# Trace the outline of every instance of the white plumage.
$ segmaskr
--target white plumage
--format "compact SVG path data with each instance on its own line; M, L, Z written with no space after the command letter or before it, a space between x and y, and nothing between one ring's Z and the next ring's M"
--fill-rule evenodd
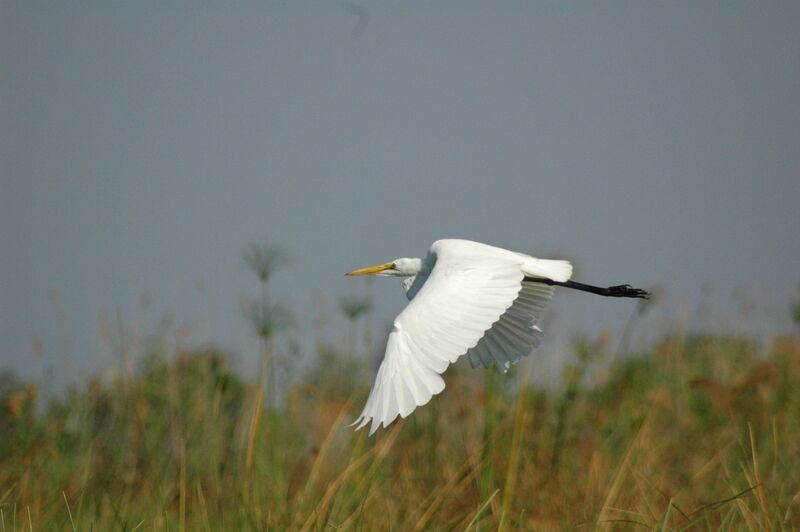
M348 275L370 274L405 277L403 285L411 301L395 320L387 343L385 355L364 409L354 424L361 428L371 423L370 435L381 426L386 427L399 416L406 417L417 407L425 404L445 387L441 374L461 356L467 355L472 366L495 366L503 372L537 346L542 333L536 322L553 294L553 287L539 282L524 282L525 277L566 283L573 273L569 261L543 259L471 241L450 239L435 241L425 259L398 259L392 262L352 272Z

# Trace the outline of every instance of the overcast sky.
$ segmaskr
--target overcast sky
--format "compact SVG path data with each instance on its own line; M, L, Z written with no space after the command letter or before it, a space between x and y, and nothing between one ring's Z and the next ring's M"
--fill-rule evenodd
M120 314L125 324L151 330L165 311L191 326L195 342L213 341L247 353L252 344L239 308L241 298L257 292L257 284L241 262L242 249L251 241L266 239L285 248L294 258L291 269L274 277L273 296L297 310L299 334L310 328L313 293L320 290L324 313L335 314L335 298L364 286L343 272L401 256L423 256L432 241L445 237L469 238L577 263L579 281L662 287L675 307L700 305L698 290L713 281L711 297L720 308L734 308L736 289L757 301L759 311L741 318L757 329L770 320L776 328L790 327L786 311L800 284L800 2L436 2L237 2L234 8L209 7L208 3L117 2L0 2L0 299L0 363L34 375L44 363L90 368L103 358L97 316ZM618 332L632 303L581 295L559 297L557 335L603 326ZM375 283L376 323L385 324L406 302L395 280ZM147 313L138 305L145 290L153 297ZM36 337L43 343L44 359L32 356Z

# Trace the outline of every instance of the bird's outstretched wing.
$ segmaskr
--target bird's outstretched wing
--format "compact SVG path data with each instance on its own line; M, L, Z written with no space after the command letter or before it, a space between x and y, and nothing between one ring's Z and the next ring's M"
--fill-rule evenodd
M524 346L534 347L537 337L536 331L521 331L542 308L553 288L546 286L523 289L523 278L537 259L486 245L453 240L435 242L426 261L435 262L428 277L416 295L395 320L387 344L385 355L364 409L355 423L359 429L371 422L370 435L382 425L387 426L399 416L405 417L444 389L444 382L440 375L452 363L471 350L479 360L496 363L502 369L523 355ZM498 321L503 325L486 337L486 332Z

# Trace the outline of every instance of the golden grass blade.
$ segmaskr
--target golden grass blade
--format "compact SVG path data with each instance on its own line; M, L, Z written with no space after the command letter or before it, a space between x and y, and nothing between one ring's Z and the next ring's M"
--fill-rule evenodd
M646 515L640 512L614 507L608 507L608 511L617 512L621 514L629 515L633 517L652 520L653 516L651 515Z
M757 488L756 493L757 499L762 511L763 519L763 526L765 530L771 530L772 528L768 510L766 497L763 484L760 475L754 434L752 424L748 422L748 427L752 460L753 464L753 469L755 484Z
M778 439L778 434L777 421L776 416L772 415L772 420L771 429L772 427L773 455L772 465L771 467L772 475L775 476L777 471L778 458L779 454Z
M68 513L69 517L69 518L73 532L77 531L73 518L67 498L65 493L62 489L62 493Z
M486 508L500 491L498 487L487 500L482 504L468 524L464 528L465 532L469 530L479 519L481 515Z
M800 502L800 491L798 491L790 500L788 504L787 503L787 508L783 519L783 523L788 525L792 519L792 508L795 502Z
M736 504L739 509L742 516L747 523L747 526L752 530L757 530L759 529L757 516L756 517L742 498L736 497ZM757 488L753 480L748 473L746 467L742 463L742 471L750 487L747 491L753 491ZM735 490L731 484L731 490L735 492Z
M666 511L665 511L660 530L662 532L669 530L668 526L670 521L669 520L671 512L673 505L672 500L670 497Z
M195 487L196 493L206 532L211 532L211 526L209 518L208 509L205 496L202 487L201 483L199 479L196 480Z
M185 532L186 528L186 500L187 496L186 479L187 474L186 453L186 441L182 439L180 453L179 502L179 532Z
M259 422L263 399L263 385L259 384L256 395L250 420L247 441L245 465L245 473L249 473L252 469L253 461L254 444Z

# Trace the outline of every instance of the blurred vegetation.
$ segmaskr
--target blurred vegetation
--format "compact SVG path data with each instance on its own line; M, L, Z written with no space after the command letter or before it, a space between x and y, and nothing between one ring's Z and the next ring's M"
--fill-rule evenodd
M286 366L289 361L283 360L276 364L274 342L274 335L289 327L293 320L291 312L283 305L271 301L268 291L268 284L275 272L288 266L290 262L288 256L281 249L266 243L253 243L246 248L243 254L244 262L256 276L260 284L260 296L258 300L243 299L243 311L260 340L261 354L260 384L257 394L259 398L266 396L266 405L269 410L276 407L278 400L278 371L280 366ZM258 416L260 412L256 411L253 415ZM259 410L262 402L258 401Z
M215 349L154 351L141 361L137 370L94 380L42 405L35 386L3 373L0 379L0 530L348 530L642 529L675 530L800 530L800 336L781 337L765 350L747 339L724 336L673 335L663 339L648 352L604 367L594 362L609 355L607 338L577 340L574 345L576 363L564 373L564 385L549 393L524 384L521 372L472 371L461 363L447 371L447 392L372 438L346 427L362 406L370 387L369 365L335 349L323 348L311 370L286 389L275 409L261 409L263 381L254 376L246 380L231 370L229 353Z

